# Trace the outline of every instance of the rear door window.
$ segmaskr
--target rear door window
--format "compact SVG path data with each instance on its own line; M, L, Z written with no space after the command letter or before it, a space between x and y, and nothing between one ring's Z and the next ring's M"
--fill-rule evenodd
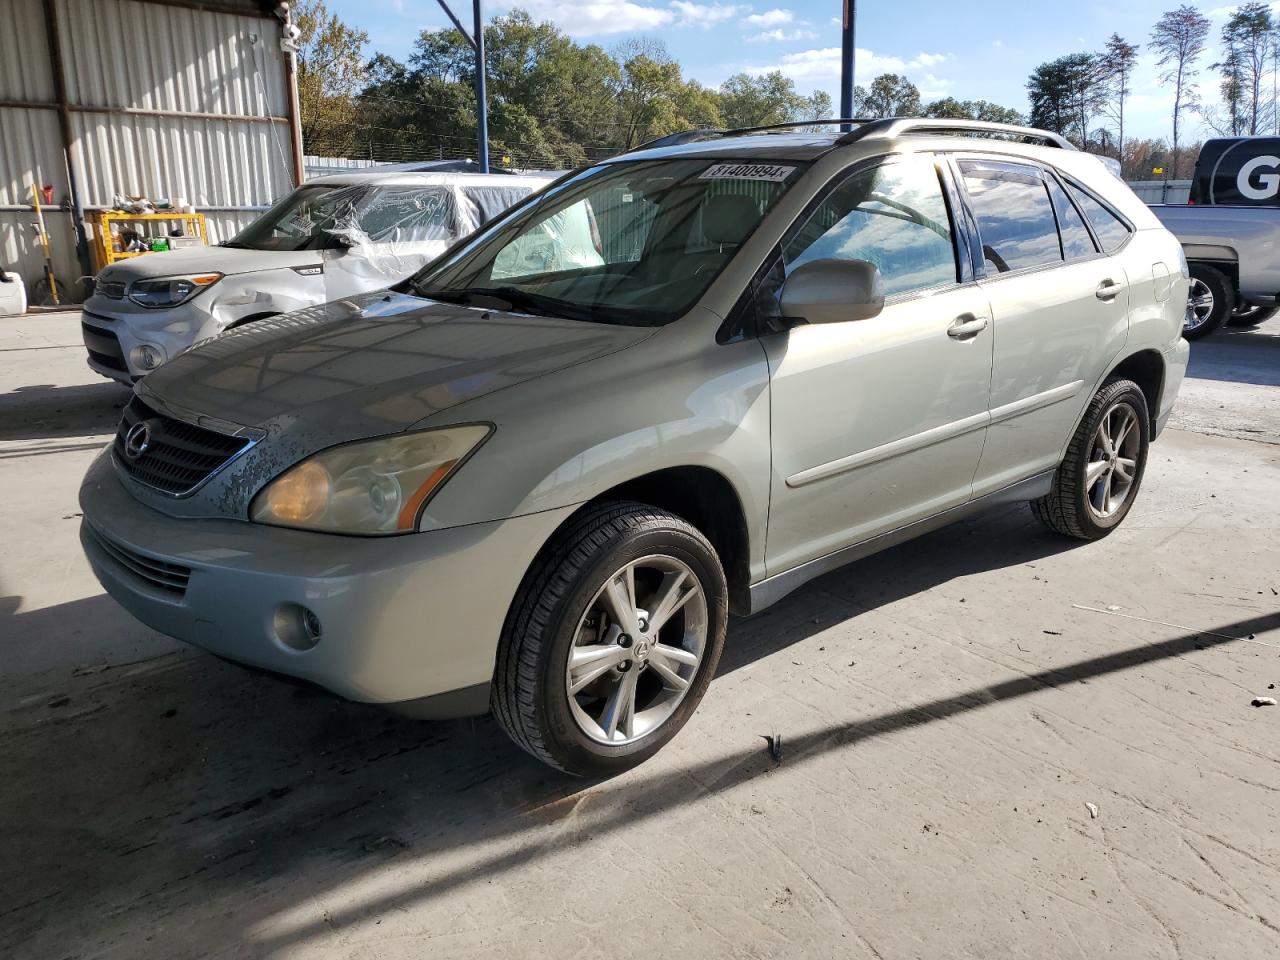
M528 186L464 186L462 192L470 206L476 226L483 226L532 192Z
M1061 263L1063 258L1055 213L1045 181L1038 168L1021 164L992 161L961 161L959 167L977 224L988 275Z
M1083 211L1105 251L1109 254L1116 252L1127 240L1131 231L1128 225L1108 208L1090 194L1070 184L1071 194Z
M1057 218L1065 260L1071 260L1091 256L1097 253L1097 248L1079 211L1056 180L1048 178L1047 183Z

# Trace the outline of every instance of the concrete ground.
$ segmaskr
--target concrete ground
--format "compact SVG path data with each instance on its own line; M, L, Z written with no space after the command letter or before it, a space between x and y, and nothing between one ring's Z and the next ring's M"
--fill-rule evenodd
M606 783L572 781L547 771L508 744L492 722L416 723L247 673L147 631L104 597L78 551L76 485L129 395L84 368L74 314L0 321L0 873L0 955L16 958L827 957L1264 958L1280 953L1280 708L1249 705L1280 683L1280 322L1199 342L1174 425L1155 446L1138 506L1114 536L1082 546L1043 533L1024 507L1010 507L827 575L756 618L732 623L721 673L689 726L649 764ZM764 736L781 736L780 761L772 757Z

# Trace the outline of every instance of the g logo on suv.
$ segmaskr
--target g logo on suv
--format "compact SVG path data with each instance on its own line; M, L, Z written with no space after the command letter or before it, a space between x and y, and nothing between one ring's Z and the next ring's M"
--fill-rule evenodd
M136 461L149 450L151 439L151 429L149 421L140 421L132 426L126 434L123 443L123 452L130 461Z

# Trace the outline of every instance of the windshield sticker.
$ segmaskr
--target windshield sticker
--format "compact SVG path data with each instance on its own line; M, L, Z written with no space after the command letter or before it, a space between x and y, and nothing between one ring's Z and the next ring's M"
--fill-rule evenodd
M700 175L700 179L738 179L773 182L782 182L797 168L793 167L773 164L747 163L723 163L713 165Z

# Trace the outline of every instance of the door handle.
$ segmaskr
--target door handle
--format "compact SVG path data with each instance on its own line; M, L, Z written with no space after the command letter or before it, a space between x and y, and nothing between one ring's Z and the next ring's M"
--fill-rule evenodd
M1095 295L1099 300L1106 301L1111 301L1120 293L1125 289L1125 284L1116 282L1109 278L1102 281L1096 289Z
M987 327L989 320L985 317L975 317L970 314L959 316L947 329L947 333L951 338L962 340L971 339Z

